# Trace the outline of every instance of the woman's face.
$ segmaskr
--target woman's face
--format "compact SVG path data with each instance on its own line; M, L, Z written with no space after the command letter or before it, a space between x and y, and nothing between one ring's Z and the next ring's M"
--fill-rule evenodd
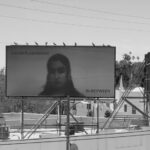
M48 81L51 86L56 89L60 89L64 87L67 81L67 70L65 66L62 62L58 60L59 61L56 61L52 62L49 68L48 75Z

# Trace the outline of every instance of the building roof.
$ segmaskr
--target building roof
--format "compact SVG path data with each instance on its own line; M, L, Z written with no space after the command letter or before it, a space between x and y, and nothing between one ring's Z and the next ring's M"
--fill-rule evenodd
M144 97L144 89L141 87L137 87L132 90L131 91L128 96L129 97L142 97L140 98Z
M140 87L137 87L133 89L132 92L140 92L144 93L144 88Z

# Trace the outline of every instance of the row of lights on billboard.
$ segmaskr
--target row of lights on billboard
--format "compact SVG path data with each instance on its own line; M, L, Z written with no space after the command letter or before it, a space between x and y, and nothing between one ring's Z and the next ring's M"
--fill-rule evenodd
M20 45L16 42L14 42L14 45ZM45 46L48 46L48 42L45 42ZM74 46L77 46L77 43L75 41ZM54 43L51 45L58 46L56 45L58 44ZM38 46L39 45L36 41L35 44L36 45ZM63 46L67 46L66 45L63 41ZM92 46L95 46L94 42L93 44L92 42ZM29 45L29 43L26 43L26 45Z
M36 41L35 44L36 46L40 46L39 45L41 44L38 44ZM16 42L14 42L14 45L20 45ZM48 46L48 42L45 42L45 46ZM54 46L57 46L57 44L55 43L51 44ZM104 44L101 46L106 46L110 47L110 45L104 45ZM74 46L77 46L77 43L75 41ZM68 46L64 43L63 41L63 46ZM93 42L92 45L92 46L96 46ZM24 44L27 45L29 45L29 43Z

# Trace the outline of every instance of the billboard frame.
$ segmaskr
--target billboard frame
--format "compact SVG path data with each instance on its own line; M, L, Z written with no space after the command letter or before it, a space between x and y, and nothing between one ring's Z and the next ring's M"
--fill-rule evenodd
M34 95L36 96L12 96L8 95L7 90L8 79L7 75L8 71L7 62L8 64L7 48L10 47L39 47L37 48L42 47L55 47L59 48L70 47L77 47L81 48L92 47L90 48L94 47L107 48L105 47L109 48L112 48L114 51L114 88L113 86L114 90L113 93L114 91L114 93L112 97L102 97L92 96L94 97L86 96L82 97L70 96L70 99L73 99L82 100L86 98L87 99L91 99L89 100L96 99L98 100L103 99L107 99L107 98L111 99L115 99L115 84L116 70L115 72L116 68L116 47L114 46L100 46L92 45L94 46L88 45L77 45L79 46L73 45L47 45L49 46L41 45L7 45L6 48L6 73L5 88L5 93L7 97L32 97L47 98L52 100L55 99L53 100L60 99L67 99L65 98L69 95L65 96L47 96L43 95L45 96L39 95L41 96L37 95L39 96Z

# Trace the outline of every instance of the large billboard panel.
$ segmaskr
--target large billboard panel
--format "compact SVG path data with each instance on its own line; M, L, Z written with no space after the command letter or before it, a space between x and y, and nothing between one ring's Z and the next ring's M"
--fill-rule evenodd
M36 96L63 97L68 95L71 97L88 97L111 98L115 97L114 91L115 69L115 47L107 46L70 46L6 46L6 68L7 74L6 89L6 96Z
M147 98L149 98L146 100L150 101L150 52L146 54L145 57L145 69L144 67L145 77L144 86Z

